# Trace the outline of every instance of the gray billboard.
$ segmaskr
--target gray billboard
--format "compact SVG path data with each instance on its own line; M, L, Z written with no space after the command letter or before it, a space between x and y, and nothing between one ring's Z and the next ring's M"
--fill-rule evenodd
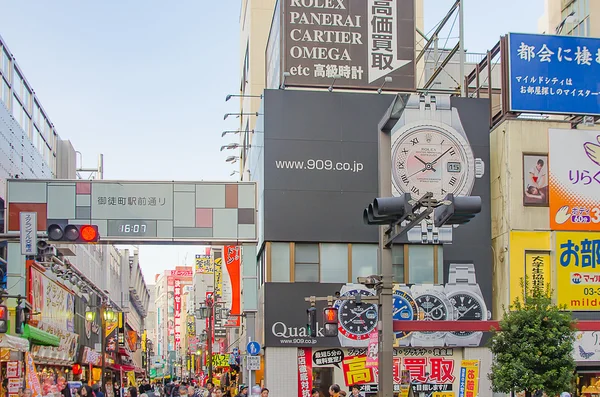
M378 89L388 76L393 80L386 83L385 88L392 90L415 90L415 9L414 0L279 0L273 20L266 58L270 64L275 58L281 62L281 68L273 68L290 74L285 79L285 84L291 86L329 87L335 79L335 87L370 89Z

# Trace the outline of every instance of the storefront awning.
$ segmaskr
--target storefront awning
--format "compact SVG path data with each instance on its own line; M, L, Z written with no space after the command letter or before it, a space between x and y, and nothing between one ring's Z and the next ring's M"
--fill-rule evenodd
M60 338L47 332L33 326L26 324L23 331L23 337L29 340L33 344L41 346L45 346L60 347Z
M8 334L0 334L0 348L5 349L22 352L28 352L30 344L28 340L24 338L10 335Z

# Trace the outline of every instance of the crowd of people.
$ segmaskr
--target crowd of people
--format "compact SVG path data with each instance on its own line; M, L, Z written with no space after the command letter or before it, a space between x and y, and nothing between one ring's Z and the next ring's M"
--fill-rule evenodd
M237 390L229 388L223 388L215 386L214 383L209 381L205 386L186 382L172 382L164 385L160 384L154 386L150 385L146 386L143 391L140 387L140 391L139 397L248 397L250 391L248 386L244 384L240 385ZM252 389L252 395L260 395L260 397L269 397L269 390L256 385ZM137 391L130 387L127 397L138 397Z

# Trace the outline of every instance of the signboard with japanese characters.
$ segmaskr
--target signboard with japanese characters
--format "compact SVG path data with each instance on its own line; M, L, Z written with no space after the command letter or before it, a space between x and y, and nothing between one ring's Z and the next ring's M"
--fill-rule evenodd
M425 393L425 396L431 397L436 392L457 392L459 387L460 373L460 365L462 357L460 349L444 348L394 348L393 371L394 391L399 393L402 384L410 383L414 393ZM312 366L316 368L336 366L334 370L334 383L339 383L343 389L348 389L353 386L359 386L365 395L371 395L377 392L378 374L378 368L367 366L367 348L345 348L329 350L341 350L341 371L337 362L327 363L318 360L322 355L316 353L330 351L325 349L314 351ZM310 348L299 348L298 351L305 351Z
M106 243L171 242L181 242L200 241L208 245L225 243L256 242L256 185L252 182L221 183L217 182L144 182L95 180L91 181L69 180L52 181L15 179L8 181L8 233L19 232L19 213L24 212L34 212L38 213L37 228L43 232L49 224L97 224L101 241Z
M298 397L310 397L312 388L313 381L313 377L311 353L312 348L298 348L297 351L298 380Z
M267 61L270 66L266 80L273 83L286 74L282 83L288 86L328 87L335 81L334 88L378 89L385 83L384 89L396 90L415 90L415 6L413 0L279 0L268 43ZM391 81L385 81L386 77L392 77Z
M551 230L578 231L600 231L600 130L562 129L549 129L549 192L550 226Z
M181 281L178 279L174 279L174 314L175 328L174 332L175 350L177 350L181 343L181 321L182 323L181 314Z
M600 39L592 38L538 34L525 34L509 33L509 75L510 111L556 114L600 115L600 87L597 76L600 75Z
M600 311L600 232L557 232L555 237L556 247L556 279L557 305L566 305L566 309L576 311Z

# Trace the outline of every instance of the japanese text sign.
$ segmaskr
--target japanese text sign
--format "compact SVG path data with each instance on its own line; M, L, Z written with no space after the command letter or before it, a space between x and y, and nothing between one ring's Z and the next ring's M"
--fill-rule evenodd
M600 39L579 37L536 34L523 34L509 33L509 71L510 111L519 112L596 115L600 113L600 81L597 77L600 73Z
M311 348L298 348L297 351L298 377L298 397L310 397L311 393L313 380L312 369L312 365Z
M334 365L339 368L339 364L344 360L344 354L342 350L337 348L333 349L320 350L313 352L313 360L315 365L320 366L330 365Z
M524 261L524 271L514 275L520 279L526 275L528 282L528 288L535 286L540 286L544 291L546 287L551 281L551 261L549 252L531 251L526 251ZM523 288L511 290L510 302L514 302L517 297L523 302Z
M478 394L479 372L479 360L462 360L461 363L460 379L459 392L459 397L476 397Z
M600 310L600 233L560 232L556 236L556 254L557 304L566 306L568 310L575 310L596 311Z
M175 347L176 351L179 347L181 342L181 281L178 279L174 279L174 309L175 331Z
M550 229L555 230L561 230L600 231L600 130L549 129L549 189Z
M289 73L285 80L285 85L298 86L329 87L335 79L335 87L379 89L387 75L393 78L384 86L389 89L414 89L414 54L415 37L414 0L320 0L312 1L288 0L280 2L281 13L275 21L280 21L281 26L274 25L271 32L271 40L281 40L282 48L276 42L270 43L269 48L280 53L283 71ZM269 59L274 54L266 54Z

